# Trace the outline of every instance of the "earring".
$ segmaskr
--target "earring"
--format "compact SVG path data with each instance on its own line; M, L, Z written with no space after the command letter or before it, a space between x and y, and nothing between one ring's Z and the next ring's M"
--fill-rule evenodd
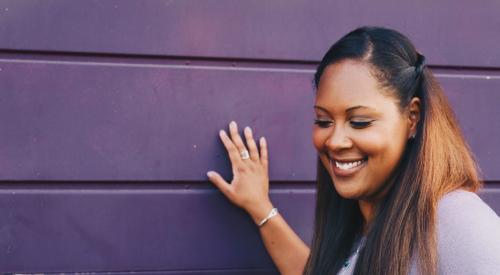
M415 133L411 135L410 138L411 139L415 139L416 133Z

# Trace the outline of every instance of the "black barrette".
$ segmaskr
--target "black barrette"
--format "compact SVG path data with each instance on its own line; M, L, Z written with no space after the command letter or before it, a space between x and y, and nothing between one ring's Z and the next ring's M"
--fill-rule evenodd
M417 73L417 77L421 75L425 66L426 66L425 61L425 56L424 56L419 53L417 53L417 61L415 65L414 65L416 73Z

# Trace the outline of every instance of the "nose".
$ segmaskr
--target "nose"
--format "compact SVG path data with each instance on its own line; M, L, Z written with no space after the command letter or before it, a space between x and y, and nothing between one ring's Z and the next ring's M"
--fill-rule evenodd
M325 142L325 146L330 150L333 151L339 151L339 150L351 148L353 145L353 143L351 139L346 132L345 128L340 125L336 125L333 129L331 133Z

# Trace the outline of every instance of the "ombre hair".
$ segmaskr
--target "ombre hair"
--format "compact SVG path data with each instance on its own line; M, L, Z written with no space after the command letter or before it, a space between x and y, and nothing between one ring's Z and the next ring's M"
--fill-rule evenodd
M421 106L420 116L415 137L407 142L402 158L395 171L387 181L390 190L377 207L376 215L367 233L365 245L359 253L354 274L407 275L414 261L421 274L436 275L437 270L436 213L438 200L448 192L458 189L464 189L475 192L481 187L476 163L463 137L453 112L440 86L429 69L423 66L419 67L422 58L408 38L396 31L390 29L377 27L361 27L345 35L330 48L323 58L317 69L314 80L317 89L325 67L346 60L356 60L367 64L385 91L396 99L403 113L413 97L420 98ZM311 252L303 274L336 274L349 256L356 239L362 233L363 219L357 201L341 197L334 188L332 179L318 159L317 184L317 198L315 214L315 225Z

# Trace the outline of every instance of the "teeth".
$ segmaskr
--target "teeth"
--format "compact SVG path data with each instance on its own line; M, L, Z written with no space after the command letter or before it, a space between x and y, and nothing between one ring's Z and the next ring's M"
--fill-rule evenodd
M336 167L343 170L348 170L358 166L364 161L362 160L359 161L351 162L344 163L336 161L335 162Z

